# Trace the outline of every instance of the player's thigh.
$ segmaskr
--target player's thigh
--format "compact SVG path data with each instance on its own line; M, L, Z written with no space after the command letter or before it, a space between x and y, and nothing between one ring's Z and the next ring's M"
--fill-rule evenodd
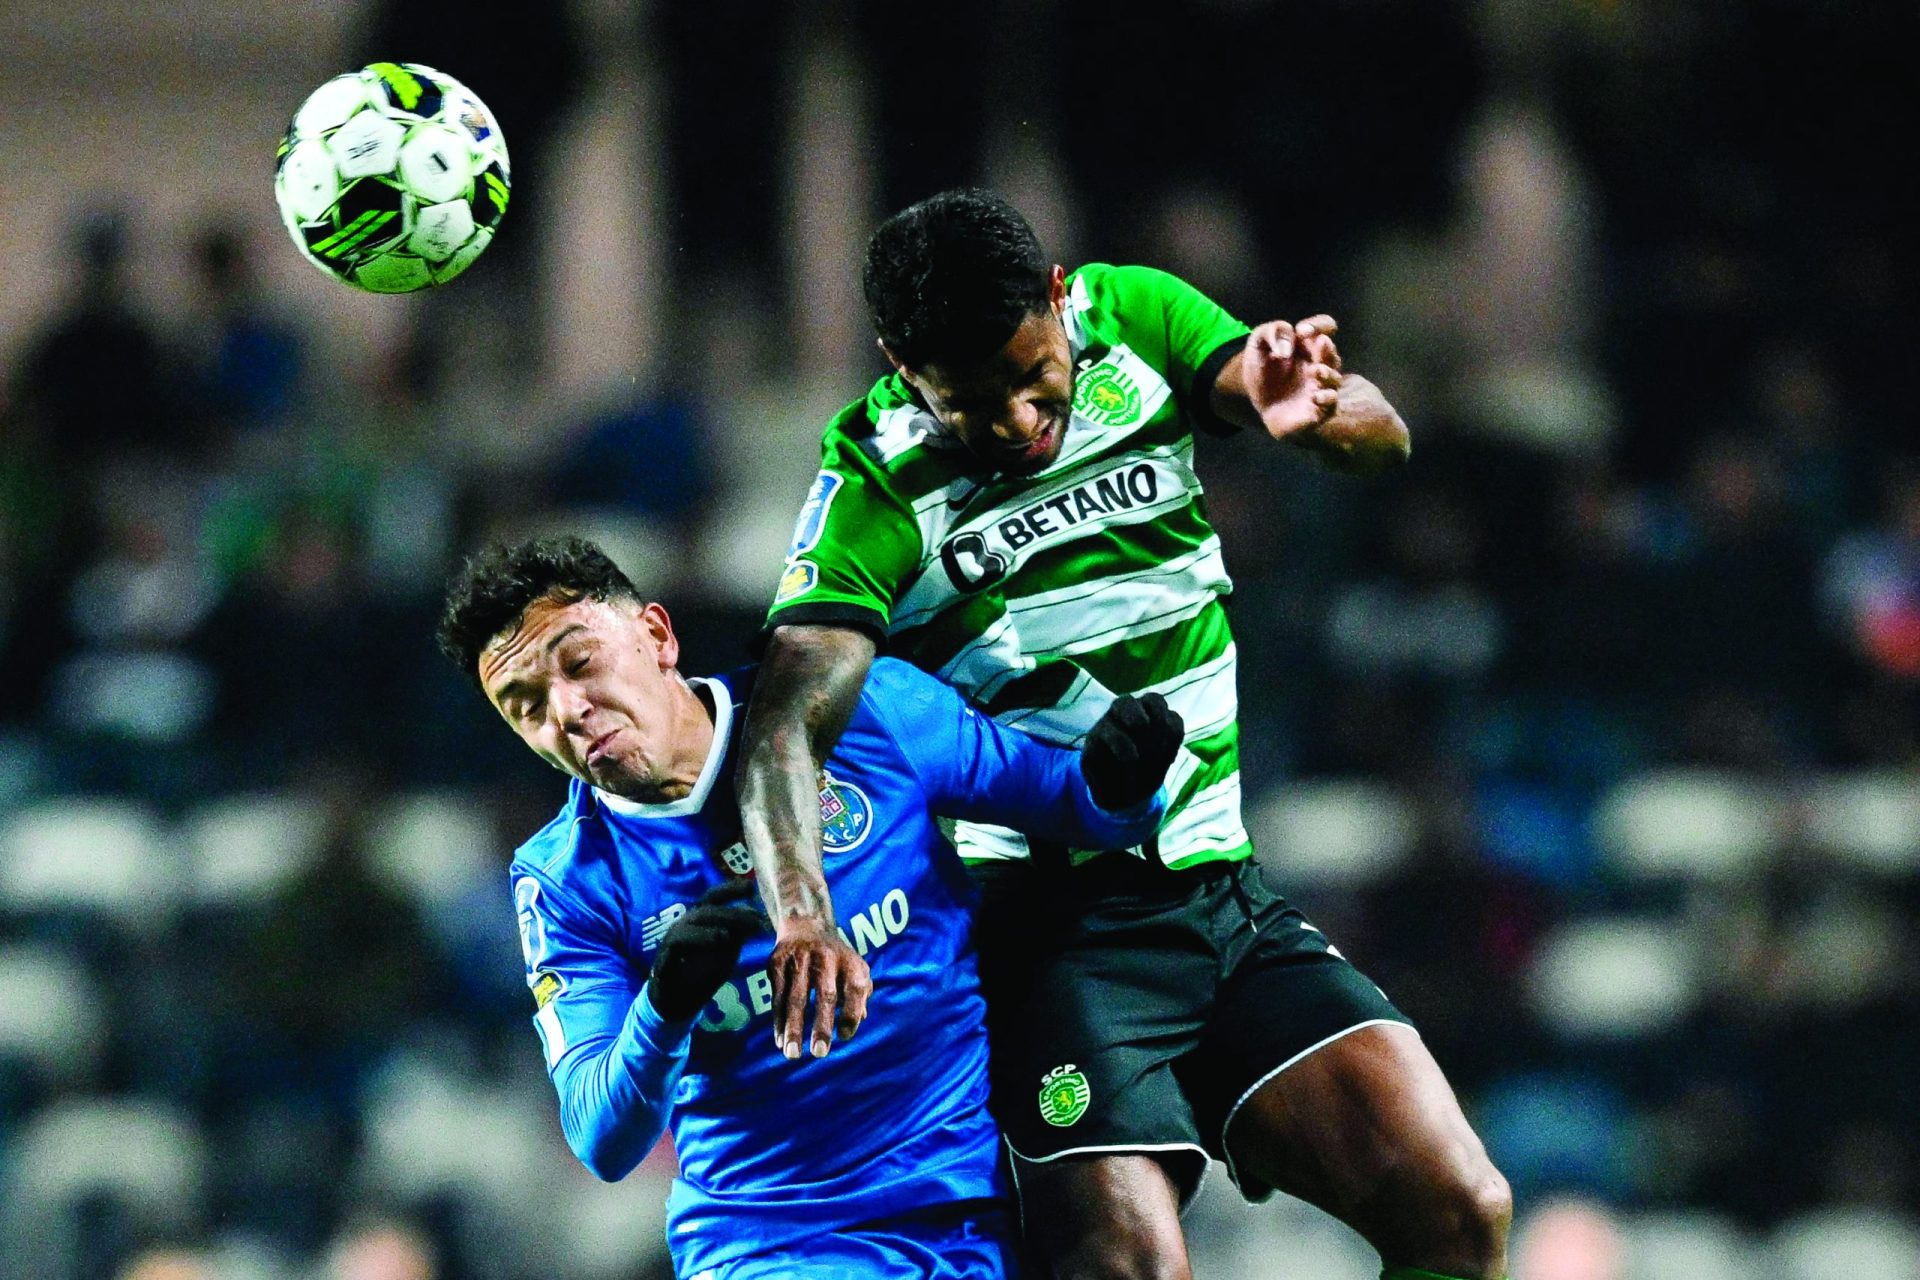
M1337 1046L1353 1036L1383 1034L1403 1039L1423 1056L1425 1052L1405 1015L1292 906L1266 886L1257 867L1246 863L1236 872L1236 913L1242 921L1229 955L1229 968L1199 1047L1176 1065L1210 1152L1224 1162L1246 1198L1260 1200L1277 1187L1299 1195L1307 1189L1297 1176L1280 1183L1269 1177L1279 1156L1290 1154L1304 1134L1293 1131L1272 1135L1262 1123L1250 1127L1245 1117L1257 1098L1288 1090L1296 1080L1320 1079L1326 1066L1343 1058ZM1329 1125L1351 1114L1344 1109Z
M1171 1065L1200 1041L1219 968L1203 934L1191 926L1180 888L1164 896L1094 897L1066 904L1054 898L1047 925L1021 923L1021 914L995 912L990 892L976 929L988 1006L994 1111L1020 1169L1073 1156L1145 1153L1168 1165L1189 1192L1206 1158L1196 1122ZM1038 898L1043 881L1017 881L1022 899Z
M1344 1218L1371 1238L1400 1233L1409 1214L1462 1197L1477 1185L1498 1179L1437 1063L1410 1026L1382 1022L1362 1028L1310 1054L1262 1084L1236 1111L1224 1139L1245 1184L1272 1186L1303 1197Z
M819 1234L787 1247L752 1255L698 1276L698 1280L787 1280L795 1276L830 1276L840 1280L1019 1280L1015 1243L1016 1229L1010 1207L999 1201L975 1201L940 1207Z
M1179 1217L1186 1175L1170 1170L1159 1158L1146 1154L1068 1157L1045 1163L1016 1162L1016 1182L1026 1245L1051 1274L1071 1280L1094 1277L1134 1280L1185 1280L1191 1274Z

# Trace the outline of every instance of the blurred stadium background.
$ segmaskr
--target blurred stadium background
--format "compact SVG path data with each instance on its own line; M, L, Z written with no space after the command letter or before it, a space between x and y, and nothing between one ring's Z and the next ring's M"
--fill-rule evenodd
M1915 332L1914 6L1831 0L1368 0L1165 4L1137 26L1094 0L938 6L831 0L519 6L481 0L201 0L191 5L13 0L0 10L0 1228L0 1274L54 1280L599 1280L660 1276L665 1153L620 1187L599 1186L565 1152L541 1069L501 867L562 791L431 649L429 625L450 559L488 535L571 528L597 536L676 615L694 670L741 660L812 469L818 427L877 370L857 294L858 250L880 214L959 180L1008 191L1062 261L1146 261L1181 273L1251 320L1334 311L1349 363L1383 384L1415 427L1414 464L1383 484L1322 476L1256 441L1206 442L1201 464L1235 576L1253 828L1275 877L1421 1024L1519 1195L1516 1276L1531 1280L1908 1280L1919 1275L1920 487L1908 344ZM467 81L501 117L515 163L513 207L496 247L442 295L358 297L298 259L272 216L271 150L293 107L327 75L381 56L432 63ZM1217 1177L1189 1219L1201 1276L1359 1280L1377 1273L1357 1240L1300 1206L1240 1209Z

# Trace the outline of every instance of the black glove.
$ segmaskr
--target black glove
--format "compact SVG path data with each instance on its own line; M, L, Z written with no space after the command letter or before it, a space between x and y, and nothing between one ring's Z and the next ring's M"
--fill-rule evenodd
M1089 733L1082 750L1082 770L1095 803L1108 812L1128 809L1149 799L1161 784L1183 741L1184 723L1160 694L1150 693L1139 699L1129 695L1118 698Z
M742 946L749 937L770 927L764 915L749 906L735 905L755 895L755 885L750 879L735 879L712 888L668 929L660 944L649 979L650 998L656 1012L668 1022L683 1021L698 1014L736 967Z

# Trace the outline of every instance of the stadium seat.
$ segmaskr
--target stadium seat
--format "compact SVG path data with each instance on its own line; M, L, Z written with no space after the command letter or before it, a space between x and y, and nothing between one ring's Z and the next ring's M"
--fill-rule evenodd
M582 1280L624 1280L628 1277L665 1272L665 1207L670 1177L643 1167L616 1184L601 1183L582 1167L575 1167L549 1185L554 1193L548 1208L556 1243L566 1249L570 1275Z
M1603 1075L1564 1068L1545 1071L1523 1071L1493 1079L1473 1102L1474 1123L1493 1162L1507 1178L1519 1203L1534 1206L1545 1193L1576 1192L1613 1204L1632 1191L1628 1173L1633 1123L1632 1106L1617 1086Z
M1529 979L1529 994L1540 1018L1548 1026L1571 1038L1620 1038L1654 1031L1677 1022L1694 1004L1700 989L1699 959L1691 940L1670 924L1652 919L1621 918L1577 920L1549 935L1538 950Z
M1645 1214L1627 1222L1629 1273L1633 1280L1745 1280L1750 1276L1767 1274L1758 1257L1758 1246L1726 1220L1704 1213Z
M1909 773L1888 771L1829 776L1812 788L1808 798L1807 837L1817 847L1842 856L1866 868L1898 874L1920 869L1920 779Z
M448 1193L481 1204L494 1214L545 1213L545 1206L530 1206L529 1187L539 1185L565 1152L549 1107L551 1092L533 1092L524 1079L502 1089L484 1090L446 1070L407 1056L389 1065L369 1094L361 1175L371 1188L413 1202Z
M182 840L188 865L187 891L194 906L242 906L265 901L277 887L310 865L319 854L326 832L325 814L318 804L290 793L228 796L208 802L191 813L183 823Z
M81 966L53 949L27 944L0 947L0 1065L20 1063L43 1080L82 1080L105 1040L106 1020L98 991Z
M164 923L175 900L179 877L177 853L151 811L136 803L109 799L65 797L42 801L20 811L0 831L0 909L27 912L63 910L98 911L138 926Z
M164 1105L133 1099L72 1098L58 1102L34 1114L22 1128L8 1166L0 1220L27 1221L58 1212L90 1194L103 1194L129 1207L144 1223L173 1229L191 1222L198 1209L208 1162L203 1138L187 1117Z
M43 741L32 734L0 730L0 812L9 811L23 803L48 783L52 770Z
M479 882L488 881L503 874L497 838L482 806L469 796L456 792L417 792L396 797L373 822L367 853L373 870L399 892L431 906L452 902Z
M1395 869L1411 851L1418 837L1418 823L1410 805L1398 792L1381 784L1357 780L1324 780L1285 784L1249 808L1248 825L1263 863L1285 882L1358 888Z
M1675 770L1644 775L1621 784L1602 799L1595 814L1595 833L1605 854L1620 868L1635 875L1710 879L1737 875L1777 848L1782 840L1784 809L1778 797L1769 789L1737 775L1703 770Z
M1877 1211L1836 1209L1810 1213L1788 1222L1776 1233L1773 1266L1760 1271L1787 1280L1911 1280L1920 1274L1920 1225L1910 1218Z

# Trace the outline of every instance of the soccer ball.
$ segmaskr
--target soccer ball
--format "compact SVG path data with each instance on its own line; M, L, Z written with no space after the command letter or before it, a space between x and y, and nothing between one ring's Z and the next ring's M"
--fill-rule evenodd
M508 204L510 179L506 148L496 120L479 98L453 78L423 65L381 62L325 82L301 105L278 149L274 190L283 221L301 253L328 274L359 288L382 293L408 292L447 282L465 270L491 242Z

